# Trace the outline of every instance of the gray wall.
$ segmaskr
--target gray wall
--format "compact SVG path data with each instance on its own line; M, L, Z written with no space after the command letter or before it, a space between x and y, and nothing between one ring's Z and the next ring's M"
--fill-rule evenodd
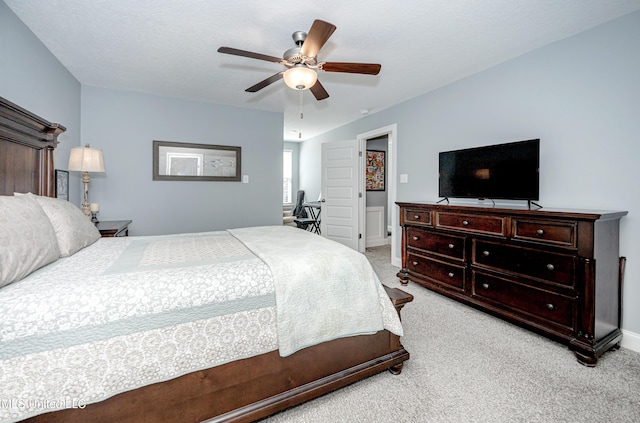
M66 169L71 147L79 145L81 125L80 120L80 102L81 88L80 84L23 23L4 2L0 0L0 96L28 110L53 123L59 123L66 127L67 131L59 136L59 144L54 155L57 168ZM79 204L81 195L79 174L70 174L70 201Z
M324 142L354 139L357 135L396 123L398 129L396 182L399 174L409 174L408 183L396 185L398 201L437 201L438 151L535 138L541 138L540 202L543 206L594 209L628 210L630 214L621 220L621 254L628 258L626 271L623 328L640 335L640 308L635 306L635 299L640 297L640 204L640 191L636 187L640 174L640 30L640 12L636 12L577 35L529 53L477 74L372 115L303 143L300 161L307 164L301 174L301 188L312 190L320 190L320 144Z
M104 150L107 174L91 176L90 201L101 203L100 220L134 219L130 234L135 235L210 230L256 225L281 224L282 133L283 117L279 114L82 86L4 3L0 2L0 95L50 121L64 125L68 130L59 137L60 142L55 154L56 168L67 169L70 147L87 144ZM249 183L233 182L152 182L151 143L153 139L242 146L242 173L249 176ZM70 172L70 201L79 206L82 200L82 186L78 172Z
M320 143L337 140L345 140L349 139L348 137L338 138L337 134L343 128L339 128L326 134L333 134L334 138L329 136L325 137L324 134L319 137L301 143L299 154L299 189L304 190L307 197L316 200L321 193L321 150Z
M279 114L129 92L84 86L82 90L82 140L104 151L106 173L93 175L90 192L90 201L100 203L99 218L103 220L133 219L130 235L147 235L215 230L239 227L282 224L282 149L283 115ZM152 140L241 146L242 150L242 175L249 175L249 183L208 181L186 182L152 180Z

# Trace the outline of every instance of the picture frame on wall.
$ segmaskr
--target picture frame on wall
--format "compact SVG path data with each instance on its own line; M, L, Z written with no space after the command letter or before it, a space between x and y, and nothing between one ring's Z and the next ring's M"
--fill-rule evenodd
M69 172L64 170L55 169L55 182L56 180L55 189L55 197L69 201Z
M241 147L234 146L188 143L153 140L153 181L241 181Z
M385 172L385 166L386 152L377 150L366 150L366 191L385 191L385 181L386 177Z

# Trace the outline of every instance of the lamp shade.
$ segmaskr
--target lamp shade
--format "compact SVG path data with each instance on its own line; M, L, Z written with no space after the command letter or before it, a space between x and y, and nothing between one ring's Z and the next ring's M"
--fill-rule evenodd
M309 68L302 64L298 64L284 72L283 77L286 85L293 89L302 90L311 88L317 82L317 73L313 69Z
M88 144L84 147L74 147L71 149L68 167L68 171L97 172L105 172L105 169L102 150L90 148Z

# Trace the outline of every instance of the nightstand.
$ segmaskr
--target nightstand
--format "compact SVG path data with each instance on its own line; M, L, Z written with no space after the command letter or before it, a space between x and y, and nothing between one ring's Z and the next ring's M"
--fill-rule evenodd
M128 228L132 221L133 220L119 220L117 221L101 221L96 224L96 227L99 231L102 237L121 237L128 236Z

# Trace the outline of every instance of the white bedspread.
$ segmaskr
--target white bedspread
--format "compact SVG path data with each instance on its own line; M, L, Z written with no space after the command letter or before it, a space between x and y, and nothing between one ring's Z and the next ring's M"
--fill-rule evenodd
M383 310L378 300L379 290L383 289L369 262L364 255L347 247L309 232L285 225L236 229L229 231L267 264L272 272L275 287L277 310L277 330L280 355L287 356L303 348L341 337L374 333L383 329Z
M280 332L277 314L289 302L299 309L307 306L303 317L313 320L322 300L336 314L328 320L320 337L330 339L348 334L338 321L345 319L364 320L366 325L355 331L372 332L384 328L401 335L402 329L394 308L376 278L364 282L364 286L341 284L339 276L321 271L333 279L332 285L301 274L304 268L314 274L321 272L313 261L283 265L305 282L296 293L295 289L287 294L298 298L277 299L273 281L275 273L246 246L228 232L217 232L148 237L105 238L69 257L61 259L0 290L0 423L13 422L51 410L81 406L102 400L119 393L239 359L279 349ZM317 251L330 249L323 238L297 229L278 227L260 230L260 234L270 233L276 245L289 245L288 255L305 255L297 243L306 243L298 235L308 236L309 246ZM301 325L309 327L298 312L283 312L285 324L299 327L285 330L297 334L287 344L285 351L310 345L311 339L297 337ZM372 298L377 289L378 298L369 306L358 305L358 314L371 312L375 317L370 321L347 313L360 295ZM344 258L338 267L314 256L321 267L342 268L353 260ZM348 303L339 306L327 295L337 290ZM332 335L324 330L336 326L339 332ZM234 232L250 236L252 228ZM249 243L265 244L255 240Z

